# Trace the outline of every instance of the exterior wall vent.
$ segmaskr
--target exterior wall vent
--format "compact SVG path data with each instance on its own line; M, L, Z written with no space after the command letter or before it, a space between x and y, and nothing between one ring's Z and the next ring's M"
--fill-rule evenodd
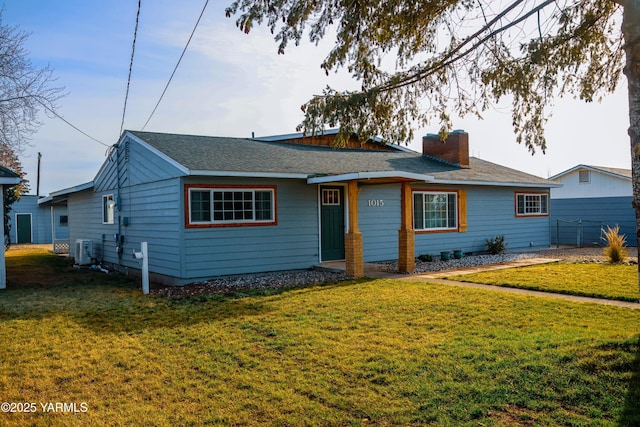
M579 183L590 183L590 171L588 170L580 170L579 173Z

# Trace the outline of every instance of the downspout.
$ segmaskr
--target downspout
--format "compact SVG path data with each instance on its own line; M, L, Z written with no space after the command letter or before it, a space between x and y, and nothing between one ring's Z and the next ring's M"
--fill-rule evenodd
M39 200L40 196L40 177L41 163L41 159L42 155L39 151L37 156L37 178L36 193L37 199L35 200Z

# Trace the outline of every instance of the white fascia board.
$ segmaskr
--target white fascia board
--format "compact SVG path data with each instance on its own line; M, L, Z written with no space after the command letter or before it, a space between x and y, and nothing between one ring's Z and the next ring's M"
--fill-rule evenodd
M581 164L580 164L571 168L548 178L550 180L554 180L558 178L571 173L581 168L585 168L590 169L589 167Z
M186 175L193 176L200 176L223 177L236 177L259 178L274 178L297 179L307 179L309 175L308 174L290 173L266 172L249 172L227 171L194 170L189 170Z
M583 169L599 173L605 175L628 181L631 181L631 178L623 175L618 174L605 170L595 167L587 165L580 164L572 168L557 174L549 178L551 180L555 180L564 176L572 173L578 170Z
M528 183L506 182L473 181L451 180L441 180L437 179L433 182L436 184L459 185L487 186L508 187L516 187L539 188L558 188L563 186L563 184L549 182L548 184L544 183Z
M374 179L381 178L404 178L419 181L432 182L436 179L432 176L399 171L381 171L379 172L357 172L345 174L324 176L312 177L307 180L307 184L319 184L333 182Z
M144 141L142 139L127 131L125 132L125 136L136 142L146 149L173 166L180 170L183 174L188 175L189 171L187 167L173 159ZM119 143L124 140L124 136L123 137Z
M86 183L53 192L47 196L39 199L38 201L38 205L44 204L52 201L55 197L59 197L64 196L82 191L93 188L94 184L93 181Z
M16 185L18 184L23 180L19 177L2 177L4 178L0 178L0 185Z
M39 205L42 204L47 203L53 200L53 196L49 195L48 196L42 197L37 201L38 206Z
M50 196L54 197L57 196L64 195L81 191L92 188L94 184L93 181L85 183L75 186L60 190L50 193Z

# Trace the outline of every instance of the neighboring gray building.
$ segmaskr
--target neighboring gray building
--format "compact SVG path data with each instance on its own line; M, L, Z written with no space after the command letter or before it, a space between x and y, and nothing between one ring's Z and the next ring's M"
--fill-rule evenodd
M251 139L197 136L125 131L92 182L50 194L48 203L67 204L72 256L77 249L76 260L89 257L124 268L140 268L132 253L139 250L141 242L148 242L151 279L179 285L221 275L308 268L325 261L346 259L347 271L360 276L362 262L401 259L401 269L410 270L415 255L460 249L465 252L483 252L486 248L486 239L504 234L510 251L549 247L549 190L556 184L544 179L469 156L468 135L460 130L453 133L444 145L434 134L423 138L424 154L370 140L361 145L354 137L345 148L333 147L335 132L329 131L321 136L305 138L300 134Z
M620 226L620 232L626 236L627 246L637 246L635 216L632 206L632 190L631 169L624 169L585 165L578 165L549 178L563 186L551 189L551 211L552 243L586 246L595 244L600 245L604 244L601 235L601 228Z
M39 199L36 195L22 195L20 199L11 206L10 216L10 222L11 228L10 235L12 244L22 244L26 243L41 244L53 243L54 239L68 241L68 219L66 206L56 207L46 203L38 203L43 201L43 197Z

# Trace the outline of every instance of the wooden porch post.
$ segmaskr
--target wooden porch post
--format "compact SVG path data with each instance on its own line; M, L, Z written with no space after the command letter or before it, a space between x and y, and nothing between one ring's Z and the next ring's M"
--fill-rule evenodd
M358 185L357 181L349 181L348 188L349 229L345 236L345 256L346 272L348 276L356 278L364 276L364 269L363 250L362 235L359 230L358 221Z
M400 273L409 273L415 271L415 232L413 228L412 211L412 193L411 188L408 182L403 182L401 188L401 227L399 231L398 262L398 268Z

